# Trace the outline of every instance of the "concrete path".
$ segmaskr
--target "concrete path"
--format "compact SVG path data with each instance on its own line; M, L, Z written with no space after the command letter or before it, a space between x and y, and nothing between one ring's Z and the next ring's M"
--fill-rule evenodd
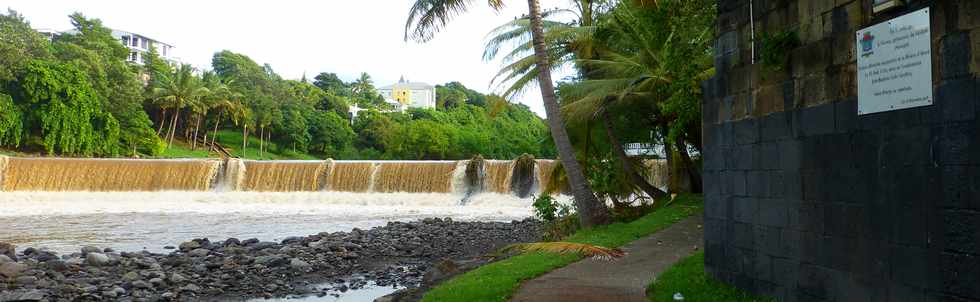
M643 302L648 301L645 294L647 285L659 274L680 260L694 253L696 248L702 248L703 242L703 216L697 214L649 236L635 241L621 248L629 254L625 257L616 261L608 262L585 259L526 282L517 291L511 301L522 302L549 302L553 301L600 302Z

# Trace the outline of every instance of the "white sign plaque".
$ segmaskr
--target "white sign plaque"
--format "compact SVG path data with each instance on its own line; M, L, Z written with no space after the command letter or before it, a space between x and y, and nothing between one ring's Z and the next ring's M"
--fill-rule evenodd
M858 89L858 115L925 106L933 104L930 15L927 8L857 31L856 36L856 44Z

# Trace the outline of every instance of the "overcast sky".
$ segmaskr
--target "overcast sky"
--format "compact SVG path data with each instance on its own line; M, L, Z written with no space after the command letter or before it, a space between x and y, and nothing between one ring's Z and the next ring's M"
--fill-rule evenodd
M107 27L134 32L172 44L176 47L176 55L186 62L200 68L210 68L210 60L215 52L226 49L247 55L260 64L268 63L284 78L299 79L305 73L309 79L321 72L333 72L349 82L363 72L369 72L378 87L397 81L403 74L408 80L439 84L457 80L470 88L486 93L491 92L490 81L498 68L500 62L483 62L482 52L486 34L495 27L527 12L525 1L508 1L509 6L497 15L479 1L480 6L454 21L432 41L424 44L403 41L404 25L412 0L389 0L251 1L205 0L135 1L5 0L0 6L7 6L21 13L31 22L32 27L63 30L72 28L67 15L77 11L102 20ZM545 116L539 92L534 90L512 101L525 103L540 115ZM566 0L543 0L542 7L568 6ZM553 75L556 80L565 77L566 73Z

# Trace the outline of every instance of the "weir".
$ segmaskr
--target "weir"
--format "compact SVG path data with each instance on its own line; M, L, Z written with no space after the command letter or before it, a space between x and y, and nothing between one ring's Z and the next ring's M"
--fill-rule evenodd
M24 158L0 156L0 191L71 192L150 192L158 191L237 192L318 192L323 191L361 193L453 193L467 196L481 192L511 194L526 197L532 192L540 193L550 182L557 162L550 160L528 160L517 169L513 160L481 160L482 164L470 165L471 161L276 161L257 161L232 158L223 161L215 159L92 159L70 158Z
M7 167L4 172L2 191L98 191L102 192L123 191L205 191L210 189L211 183L220 165L218 160L170 160L102 159L36 158L21 158L13 157L7 159Z
M320 191L322 184L320 179L324 179L328 166L329 161L244 161L245 173L244 182L241 189L245 191L268 192L289 192Z

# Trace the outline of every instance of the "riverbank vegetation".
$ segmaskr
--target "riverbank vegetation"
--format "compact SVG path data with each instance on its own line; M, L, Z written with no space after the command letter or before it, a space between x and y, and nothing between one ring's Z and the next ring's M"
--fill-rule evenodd
M429 291L425 295L423 301L506 301L522 282L582 259L578 254L560 255L541 252L534 252L515 256L480 267L443 283ZM616 223L589 229L583 229L561 240L566 242L583 243L613 248L618 247L658 231L686 218L701 213L703 202L701 195L680 195L673 203L636 220L628 223Z
M464 159L480 153L487 158L511 159L528 152L542 158L555 156L544 122L523 105L508 103L499 97L480 93L455 82L437 86L438 106L434 109L411 109L404 113L394 112L378 92L370 75L364 73L348 83L333 73L323 72L310 79L284 79L267 64L261 65L245 55L226 50L215 53L209 70L163 61L152 46L139 65L127 62L130 52L100 21L77 13L70 16L74 30L48 37L34 31L24 17L13 11L0 15L0 122L0 148L21 154L114 157L118 156L187 157L219 156L219 152L247 158L270 159L286 158L383 159ZM349 108L355 105L364 110L351 122Z
M647 292L650 301L659 302L678 301L673 295L678 294L686 301L719 301L742 302L769 302L775 300L756 297L748 294L743 291L714 279L706 273L704 266L704 252L700 251L677 263L662 274L649 285Z

